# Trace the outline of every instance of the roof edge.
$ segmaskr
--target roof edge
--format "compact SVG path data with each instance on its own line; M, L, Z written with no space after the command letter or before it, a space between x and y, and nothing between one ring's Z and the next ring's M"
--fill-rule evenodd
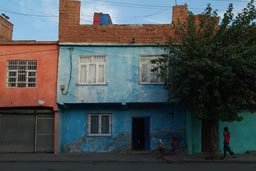
M58 45L58 41L43 41L27 40L16 40L12 41L3 41L1 42L0 40L0 44L3 45L50 45L54 44Z
M59 45L64 46L136 46L134 47L139 46L162 46L166 44L162 43L100 43L84 42L59 42Z

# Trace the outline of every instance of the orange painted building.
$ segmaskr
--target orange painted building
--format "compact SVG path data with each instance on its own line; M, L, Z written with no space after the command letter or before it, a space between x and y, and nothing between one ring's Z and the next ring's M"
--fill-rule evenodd
M58 43L56 42L19 41L9 41L5 42L0 42L0 123L1 126L0 131L0 152L56 152L57 146L57 140L56 136L57 132L57 120L56 89L57 77L58 55Z
M0 106L3 107L32 107L36 107L40 106L45 107L51 107L56 109L56 89L57 69L58 47L57 42L16 42L12 42L0 43L0 73L2 73L0 76L0 95L1 93L0 102ZM8 61L15 60L17 61L22 60L32 60L37 61L36 76L36 84L34 87L14 86L8 86Z

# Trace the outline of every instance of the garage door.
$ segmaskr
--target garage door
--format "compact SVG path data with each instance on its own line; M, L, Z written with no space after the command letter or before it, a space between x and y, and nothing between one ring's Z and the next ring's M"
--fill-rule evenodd
M52 114L44 114L39 115L27 114L0 114L0 152L53 152L53 141L54 119Z
M40 114L42 115L36 115L35 138L35 152L53 152L54 140L54 120L53 115L46 115Z
M0 152L34 152L34 131L35 127L34 125L35 121L35 117L32 115L7 115L3 114L0 118Z

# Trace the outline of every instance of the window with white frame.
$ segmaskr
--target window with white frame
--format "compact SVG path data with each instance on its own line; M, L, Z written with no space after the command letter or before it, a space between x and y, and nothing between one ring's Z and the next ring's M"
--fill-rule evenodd
M79 84L105 84L106 82L106 66L105 55L88 55L84 56L80 56L79 61Z
M9 60L7 66L7 87L36 87L36 77L37 65L37 61L35 60Z
M139 63L140 69L139 67L140 79L140 84L163 84L164 82L164 80L159 76L160 74L160 69L157 71L153 72L152 70L155 66L156 68L156 64L152 64L151 60L162 58L162 55L140 55Z
M111 125L112 123L111 114L88 114L88 124L87 122L88 130L88 135L93 136L110 136L111 134Z

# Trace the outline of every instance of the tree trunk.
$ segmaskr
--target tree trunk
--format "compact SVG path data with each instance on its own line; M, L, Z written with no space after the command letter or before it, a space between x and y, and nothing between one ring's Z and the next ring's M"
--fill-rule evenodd
M218 158L219 157L218 148L219 150L218 145L218 141L217 124L218 124L217 120L211 119L213 120L208 120L209 128L209 159L213 160Z

